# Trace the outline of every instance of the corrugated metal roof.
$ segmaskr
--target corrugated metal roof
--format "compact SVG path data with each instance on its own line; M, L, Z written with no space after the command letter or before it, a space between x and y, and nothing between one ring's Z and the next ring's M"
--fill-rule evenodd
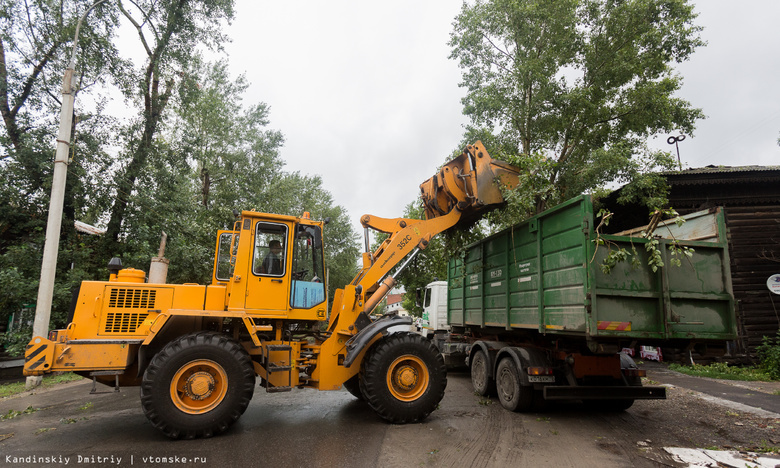
M765 172L780 171L780 165L760 166L756 165L746 166L720 166L711 165L699 168L691 168L680 171L671 171L662 173L665 176L682 176L700 174L713 174L734 173L757 172Z

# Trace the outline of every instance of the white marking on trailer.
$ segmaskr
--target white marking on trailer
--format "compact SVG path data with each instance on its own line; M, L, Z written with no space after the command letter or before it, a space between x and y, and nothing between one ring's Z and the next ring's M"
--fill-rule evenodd
M525 276L527 277L522 277L518 278L518 283L530 282L532 279L532 277L530 276Z
M478 284L477 286L472 286L471 285L470 290L478 290L479 288Z
M501 281L497 282L491 283L491 287L500 287L502 284L502 282Z

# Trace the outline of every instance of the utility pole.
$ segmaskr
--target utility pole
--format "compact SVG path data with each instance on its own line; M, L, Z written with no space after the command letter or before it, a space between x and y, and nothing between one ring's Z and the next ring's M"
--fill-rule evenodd
M62 218L64 197L69 156L73 110L74 110L75 94L74 72L79 33L82 22L93 9L108 0L98 0L80 18L76 28L70 60L64 74L62 89L62 102L59 129L56 144L52 186L40 278L33 329L33 337L38 336L47 337L50 319ZM28 389L39 385L41 381L41 376L28 376L25 384Z

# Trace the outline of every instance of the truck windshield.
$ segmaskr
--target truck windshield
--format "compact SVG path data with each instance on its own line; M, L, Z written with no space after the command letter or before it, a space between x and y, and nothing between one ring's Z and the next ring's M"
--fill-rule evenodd
M310 308L324 302L325 298L323 257L321 229L317 226L305 225L297 225L295 234L292 273L291 304L293 308Z

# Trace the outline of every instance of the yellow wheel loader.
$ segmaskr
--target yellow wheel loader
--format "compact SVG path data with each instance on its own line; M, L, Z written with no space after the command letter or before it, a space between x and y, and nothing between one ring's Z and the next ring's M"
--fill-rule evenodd
M334 293L330 314L326 313L327 302L323 258L323 222L312 220L306 212L299 217L243 211L231 230L218 232L211 285L167 284L159 278L147 283L144 271L123 268L117 258L109 262L109 281L84 281L77 292L67 328L52 331L48 337L33 337L26 350L25 375L37 375L69 370L109 386L140 386L143 411L152 424L170 438L208 437L227 430L245 411L254 392L257 376L267 392L288 391L296 387L335 391L343 387L366 402L384 419L397 424L421 421L435 409L443 397L446 385L444 360L428 340L407 331L412 319L395 315L371 319L370 314L392 287L398 274L435 235L460 223L471 221L503 201L501 186L514 187L518 182L516 169L492 158L478 141L420 186L427 219L385 219L367 215L360 218L363 226L389 235L375 251L363 253L362 267L352 282Z

